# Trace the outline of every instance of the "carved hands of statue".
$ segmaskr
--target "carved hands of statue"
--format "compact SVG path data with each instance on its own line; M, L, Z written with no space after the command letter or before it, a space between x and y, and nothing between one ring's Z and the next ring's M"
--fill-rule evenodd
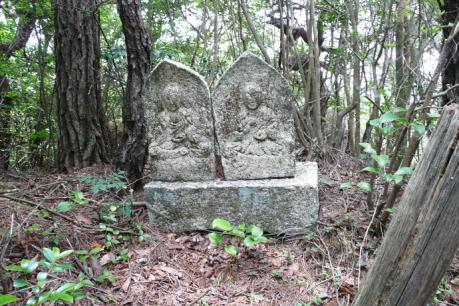
M263 141L267 139L268 135L265 130L259 130L259 131L255 133L254 138L259 141Z
M278 131L272 128L271 128L267 130L267 136L270 140L274 141L278 140Z
M186 137L185 133L181 132L177 132L172 135L171 141L175 143L180 143L184 142L187 137Z
M184 147L181 147L176 150L176 151L179 156L184 156L188 155L188 149Z
M242 132L236 131L232 133L233 142L234 141L241 141L243 140L243 136L244 134Z

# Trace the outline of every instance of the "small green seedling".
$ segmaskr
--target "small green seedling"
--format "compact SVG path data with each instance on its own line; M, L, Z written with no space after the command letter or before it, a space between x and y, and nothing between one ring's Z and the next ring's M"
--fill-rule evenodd
M218 218L213 221L212 226L215 229L221 230L223 232L213 232L208 235L210 242L216 245L221 245L224 241L224 236L230 236L235 237L241 241L244 247L251 248L261 243L267 243L268 239L263 234L263 230L255 225L249 225L241 224L237 226L233 226L228 220ZM239 248L231 244L227 244L224 248L227 253L235 257L239 257L241 253Z

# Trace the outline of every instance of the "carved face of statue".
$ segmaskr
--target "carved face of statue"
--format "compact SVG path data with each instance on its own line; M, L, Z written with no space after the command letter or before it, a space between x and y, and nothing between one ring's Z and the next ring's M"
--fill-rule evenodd
M254 110L257 109L262 102L264 98L263 97L263 93L262 89L258 84L254 83L247 83L242 87L241 92L241 97L245 106L250 110Z
M165 87L162 96L162 103L165 109L170 112L176 112L183 104L183 88L181 88L176 84L172 83L174 84L170 84Z

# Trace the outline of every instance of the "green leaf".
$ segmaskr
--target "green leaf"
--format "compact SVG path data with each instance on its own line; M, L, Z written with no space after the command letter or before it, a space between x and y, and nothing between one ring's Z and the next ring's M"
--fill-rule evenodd
M345 189L351 189L353 187L351 183L349 182L345 182L341 184L340 185L340 189L344 190Z
M73 250L67 250L63 252L58 254L56 257L56 260L61 259L68 256L73 253Z
M39 263L38 261L34 259L30 260L24 260L24 258L21 262L21 266L24 270L25 272L29 274L31 273L38 267Z
M19 298L15 296L7 294L0 294L0 306L7 305L7 304L15 302L19 300Z
M70 291L74 289L76 284L71 282L67 283L66 283L62 285L56 290L55 291L55 292L60 293L66 292Z
M396 107L391 110L396 113L399 112L406 112L407 110L407 108L403 107Z
M389 163L390 159L388 155L383 154L379 155L375 154L372 154L371 156L377 163L380 168L383 168Z
M379 119L380 119L381 124L392 122L398 120L400 118L396 113L390 112L386 112L386 113L382 115Z
M73 209L74 208L74 204L72 202L66 201L64 201L59 203L56 209L58 212L63 213L67 212Z
M20 279L15 279L13 283L13 287L16 288L23 288L28 286L28 282L24 279L18 278Z
M8 265L10 266L6 266L5 269L9 271L19 272L23 272L24 270L21 266L17 265Z
M42 281L46 280L46 279L48 275L49 274L45 272L41 272L39 273L38 273L36 278L37 278L38 281Z
M236 257L239 256L240 253L238 248L233 245L226 245L225 248L224 248L227 253L231 255Z
M92 255L97 254L103 250L103 248L99 247L95 247L95 248L89 251L89 255Z
M360 146L364 148L364 152L370 154L376 154L376 150L373 149L371 145L372 144L366 143L359 143Z
M369 166L364 168L363 167L362 171L365 171L373 173L378 174L380 173L380 169L373 167Z
M380 118L378 118L376 119L371 120L370 119L369 124L374 127L381 128L382 126L382 124Z
M233 228L233 229L230 233L235 236L239 238L244 238L245 236L245 231L241 230L238 228Z
M79 190L76 190L70 193L73 194L74 200L77 204L84 205L88 203L89 202L84 196L83 192Z
M256 237L261 237L263 234L263 230L260 228L256 226L253 226L251 230L251 234Z
M73 304L74 301L73 296L67 293L53 293L51 299L53 301L57 301L61 300L67 303L72 304Z
M398 208L394 207L392 208L386 208L385 211L389 213L395 213L397 209Z
M258 240L258 242L263 243L268 243L268 241L269 241L267 237L263 236L257 238Z
M221 244L223 240L223 236L221 234L217 233L210 233L209 232L208 237L210 241L210 242L216 245L220 245Z
M366 192L371 192L372 188L371 190L371 185L367 182L359 182L357 185L357 187Z
M391 174L387 173L383 175L385 182L389 182L387 183L391 182L394 178L395 177Z
M55 259L55 254L51 249L47 248L43 248L43 251L42 251L45 258L50 262L54 262L56 258Z
M402 182L403 180L403 176L401 175L396 175L395 173L394 178L394 180L396 184L398 184Z
M246 237L243 242L245 246L250 247L248 248L255 246L259 243L258 239L255 238L257 237L248 236L250 237Z
M414 122L410 124L412 125L411 126L418 134L423 135L424 135L424 134L426 130L425 126L422 124L418 122Z
M228 220L218 218L213 221L212 226L214 228L220 229L220 230L228 232L232 230L233 228L231 224Z
M410 167L402 167L398 169L395 173L397 175L409 175L413 173L414 172L412 168Z

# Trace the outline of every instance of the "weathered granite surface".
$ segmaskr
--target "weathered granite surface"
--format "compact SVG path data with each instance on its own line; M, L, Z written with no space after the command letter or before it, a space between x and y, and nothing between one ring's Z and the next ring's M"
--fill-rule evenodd
M215 146L211 108L210 93L207 84L200 75L182 64L168 60L164 60L153 70L146 87L144 102L147 122L149 127L148 136L150 142L149 149L149 160L148 165L151 169L153 180L172 181L199 181L215 179Z
M225 218L236 224L244 223L258 225L268 232L274 234L287 233L291 234L302 233L317 220L319 211L318 190L318 172L316 163L297 163L295 178L255 180L192 182L151 182L144 187L145 199L149 204L150 223L159 224L162 228L178 232L184 231L210 229L213 219L218 218Z
M295 171L294 146L294 132L292 92L288 83L275 69L256 56L249 52L245 52L229 69L217 84L213 97L213 107L215 122L215 128L219 153L221 155L225 178L229 180L274 178L293 177Z

